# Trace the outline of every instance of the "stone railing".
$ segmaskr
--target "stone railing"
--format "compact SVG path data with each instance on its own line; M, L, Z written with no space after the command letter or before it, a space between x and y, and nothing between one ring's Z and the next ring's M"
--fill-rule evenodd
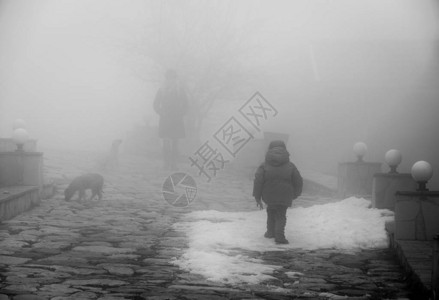
M34 186L11 186L0 188L0 222L10 219L23 212L40 203L40 192L38 187Z

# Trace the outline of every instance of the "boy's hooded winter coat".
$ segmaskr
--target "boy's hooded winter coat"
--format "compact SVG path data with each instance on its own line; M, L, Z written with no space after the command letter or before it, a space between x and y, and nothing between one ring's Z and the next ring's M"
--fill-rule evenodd
M296 166L289 160L289 154L283 141L273 141L270 145L265 157L265 162L260 165L256 172L254 181L253 196L257 199L261 199L268 205L276 205L291 206L293 200L302 194L303 180Z

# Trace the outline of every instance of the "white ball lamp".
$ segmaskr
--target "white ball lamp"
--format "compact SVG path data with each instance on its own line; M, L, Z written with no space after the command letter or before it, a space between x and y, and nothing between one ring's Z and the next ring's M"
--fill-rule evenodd
M23 147L25 143L29 138L28 132L23 128L18 128L14 130L13 135L13 139L16 145L17 145L17 150L15 151L23 151Z
M385 155L385 161L388 165L390 168L389 174L390 173L398 173L396 169L401 162L402 160L402 156L400 151L395 149L390 149L392 150L387 151Z
M357 162L363 162L363 158L367 152L367 145L363 142L358 142L354 144L353 149L354 152L357 157Z
M411 170L411 174L413 178L417 183L418 181L418 191L429 191L426 187L427 182L432 178L433 174L433 169L431 165L428 162L424 161L418 161L412 166Z

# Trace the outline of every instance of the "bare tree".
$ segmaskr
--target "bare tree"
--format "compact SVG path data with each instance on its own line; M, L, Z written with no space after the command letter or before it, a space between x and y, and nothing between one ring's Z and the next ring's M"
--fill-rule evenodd
M190 97L191 108L188 125L191 132L198 138L205 117L217 100L238 98L243 91L248 88L252 81L257 80L257 73L251 66L251 56L257 48L255 37L263 22L259 20L251 21L239 19L239 9L234 2L214 1L162 1L150 3L150 25L145 30L144 39L132 49L144 60L145 64L141 71L143 78L148 81L156 82L161 79L164 69L173 68L177 70L181 77Z

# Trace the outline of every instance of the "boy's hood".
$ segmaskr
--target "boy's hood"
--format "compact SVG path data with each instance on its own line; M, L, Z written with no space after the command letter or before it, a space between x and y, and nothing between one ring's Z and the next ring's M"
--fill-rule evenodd
M289 153L285 148L281 147L275 147L268 150L265 157L265 162L273 166L279 166L289 162Z

